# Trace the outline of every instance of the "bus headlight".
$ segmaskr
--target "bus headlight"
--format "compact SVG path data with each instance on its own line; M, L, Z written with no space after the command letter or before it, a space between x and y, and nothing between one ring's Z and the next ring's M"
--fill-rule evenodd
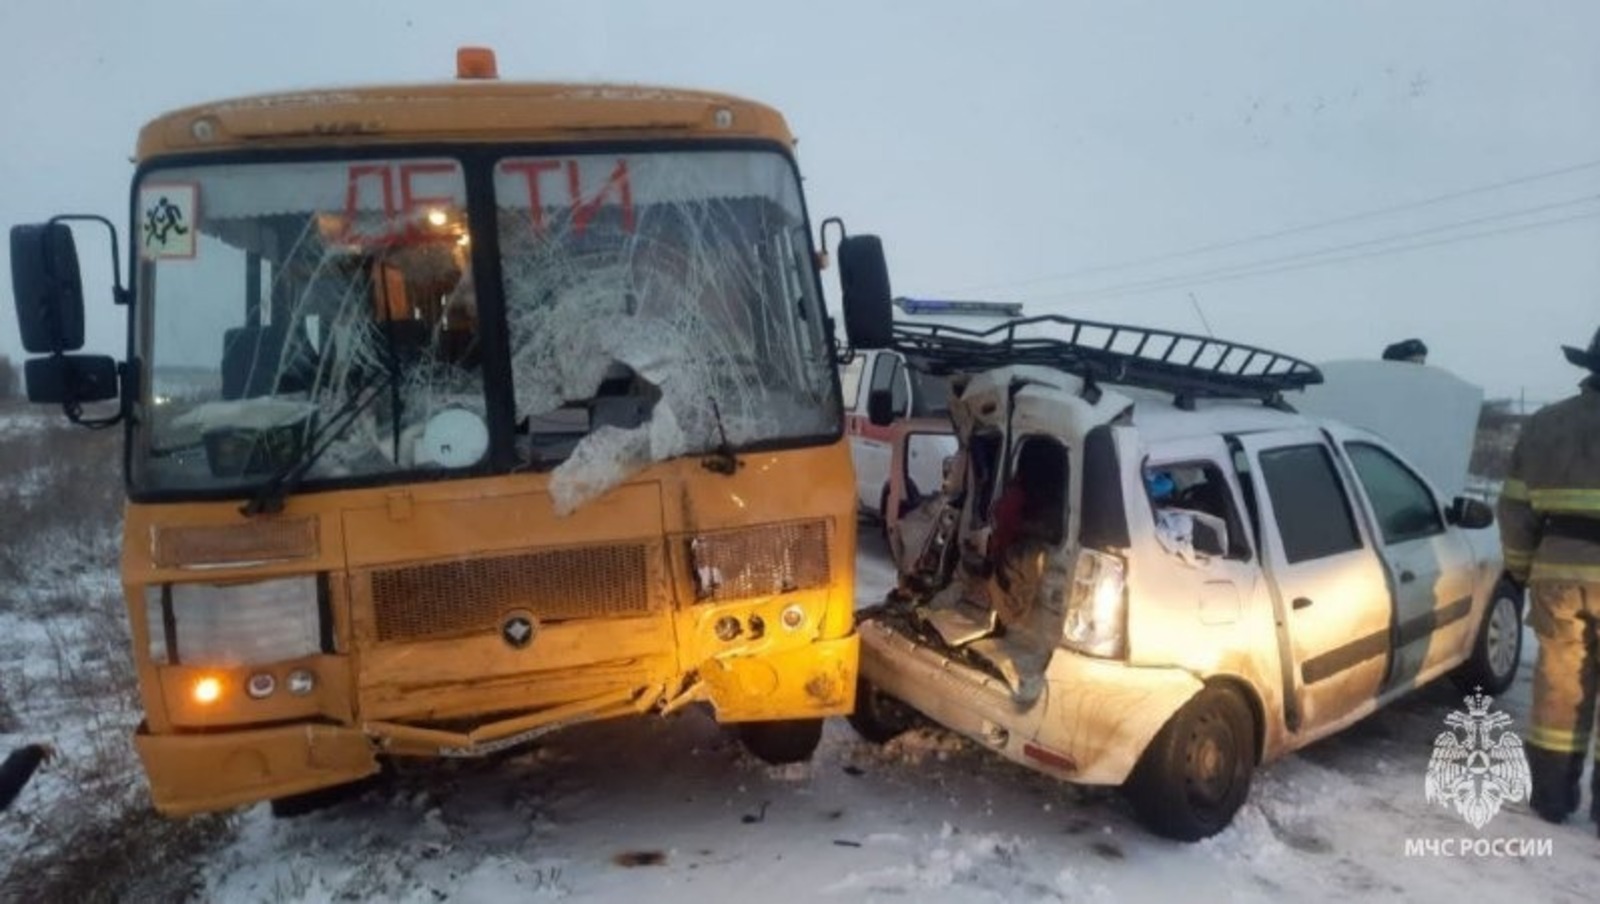
M1063 625L1062 644L1068 648L1091 656L1114 658L1123 655L1126 623L1125 564L1120 557L1084 548L1079 553L1074 569Z
M697 602L758 598L827 586L829 580L828 529L826 520L783 523L699 534L686 544Z
M185 583L151 586L146 589L146 610L152 660L173 664L246 666L272 663L313 655L323 650L320 586L316 574L252 582L223 584Z

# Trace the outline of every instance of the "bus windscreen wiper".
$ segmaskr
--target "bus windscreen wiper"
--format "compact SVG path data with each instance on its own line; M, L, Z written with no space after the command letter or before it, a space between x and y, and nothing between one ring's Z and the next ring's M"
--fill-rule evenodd
M358 390L330 417L309 434L295 459L284 464L260 484L250 500L240 507L240 512L248 517L282 512L286 498L321 456L374 400L384 393L393 379L392 373L383 381Z
M738 458L727 436L716 397L708 397L719 437L719 444L707 453L701 463L704 468L715 473L731 476L744 464Z

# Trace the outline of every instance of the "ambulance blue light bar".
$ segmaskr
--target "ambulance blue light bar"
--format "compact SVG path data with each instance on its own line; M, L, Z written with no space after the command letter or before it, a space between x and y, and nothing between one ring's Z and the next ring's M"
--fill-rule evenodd
M1023 304L1015 302L997 302L962 300L916 299L905 297L898 297L893 300L894 304L907 314L937 314L1007 318L1023 317Z

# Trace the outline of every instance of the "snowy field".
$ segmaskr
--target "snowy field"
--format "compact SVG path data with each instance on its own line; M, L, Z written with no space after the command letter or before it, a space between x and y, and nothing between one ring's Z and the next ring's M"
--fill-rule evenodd
M772 769L752 759L704 713L583 726L489 760L407 762L382 784L328 810L293 820L274 820L263 805L220 819L171 823L151 815L127 735L139 717L131 698L103 691L127 674L125 629L120 623L113 523L23 544L32 549L0 597L0 747L48 738L61 752L0 821L0 900L39 900L52 895L98 900L494 902L561 899L669 902L822 900L907 902L1219 900L1593 901L1600 884L1600 842L1588 822L1549 827L1513 803L1478 833L1454 813L1424 801L1423 781L1434 738L1460 700L1449 684L1425 690L1327 742L1263 769L1236 824L1216 838L1192 846L1163 841L1144 832L1115 792L1075 790L1009 764L940 729L920 730L882 748L860 741L842 720L830 723L815 760L807 765ZM1550 857L1407 857L1407 839L1550 839ZM859 561L863 602L880 596L893 578L876 531L864 529ZM1526 723L1530 634L1520 681L1501 703L1521 729ZM3 483L9 519L38 505L36 486L18 487L15 473Z
M1453 813L1425 802L1422 780L1445 713L1462 705L1446 684L1424 691L1327 742L1264 769L1234 827L1196 846L1162 841L1144 832L1115 792L1075 790L1008 763L942 730L923 730L880 748L860 741L842 720L831 724L812 764L772 769L752 759L706 716L601 724L578 729L499 760L417 764L358 801L295 821L274 821L263 807L242 814L236 838L210 858L202 874L205 897L218 900L319 901L377 898L415 902L574 899L662 902L747 901L1229 901L1334 900L1592 902L1600 872L1600 841L1586 822L1551 828L1515 804L1477 833ZM1406 838L1551 838L1550 858L1407 858ZM863 595L887 585L886 558L874 536L863 530ZM1502 703L1524 725L1528 694L1525 676Z

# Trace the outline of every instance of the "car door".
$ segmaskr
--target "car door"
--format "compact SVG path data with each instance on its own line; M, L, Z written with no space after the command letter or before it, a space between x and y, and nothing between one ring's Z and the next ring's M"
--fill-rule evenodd
M1197 664L1220 653L1231 656L1236 645L1269 676L1278 658L1275 651L1259 649L1242 630L1229 634L1230 649L1196 655L1194 623L1171 618L1171 613L1191 610L1201 626L1236 625L1244 621L1248 603L1255 593L1261 572L1250 534L1241 514L1244 510L1227 447L1219 435L1160 441L1149 446L1141 465L1141 484L1147 492L1129 507L1129 518L1137 533L1155 540L1129 576L1131 596L1161 598L1160 624L1143 625L1144 611L1130 612L1129 635L1139 637L1139 655L1151 661L1166 661ZM1214 518L1222 526L1221 555L1209 553L1198 540L1174 543L1161 521L1164 514ZM1157 488L1164 479L1170 495L1158 496Z
M870 389L870 381L875 362L886 355L875 351L858 352L841 374L846 401L846 430L849 440L857 490L859 508L870 511L877 503L878 489L867 489L878 456L877 439L866 434L869 427L867 401Z
M1420 675L1461 657L1470 639L1475 559L1469 543L1457 532L1449 529L1437 496L1428 483L1396 454L1372 438L1349 430L1335 433L1356 474L1368 517L1379 541L1396 602L1396 653L1387 684L1391 687L1415 686Z
M958 452L958 442L954 434L946 430L934 431L915 431L906 436L906 468L904 476L914 488L919 497L937 493L943 484L949 459Z
M1240 436L1237 440L1243 459L1235 463L1248 473L1257 512L1261 559L1269 579L1281 628L1280 641L1286 676L1286 706L1291 730L1312 732L1337 724L1378 696L1388 669L1394 608L1381 559L1357 515L1350 487L1331 446L1321 432L1310 428Z
M896 417L904 417L909 410L910 388L907 372L899 355L889 351L879 351L871 354L867 368L865 389L848 425L860 507L872 513L881 515L881 508L890 473L892 429L889 425L873 425L868 416L871 394L885 389L890 392L892 409Z

